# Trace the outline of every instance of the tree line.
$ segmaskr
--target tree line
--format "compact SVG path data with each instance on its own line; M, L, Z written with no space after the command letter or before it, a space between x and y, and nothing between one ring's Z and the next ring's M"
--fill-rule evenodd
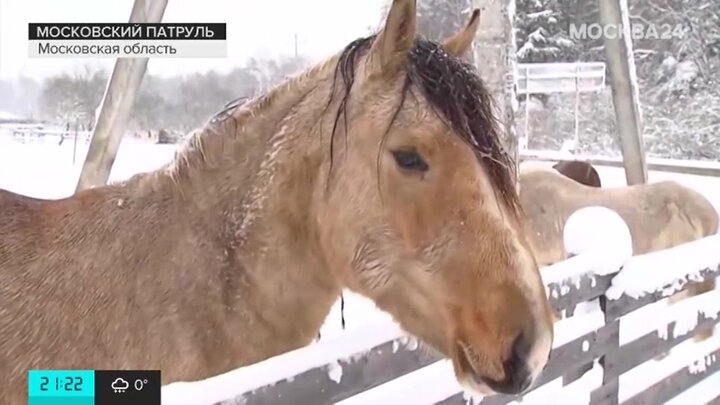
M675 158L720 159L720 3L716 0L629 0L630 20L647 32L672 27L672 35L642 35L633 40L634 55L640 91L646 148L650 154ZM133 108L130 128L140 130L161 129L184 132L194 129L231 99L255 96L308 65L307 58L286 56L276 60L254 59L226 73L212 71L177 77L146 75ZM590 36L580 38L572 36L572 27L599 23L598 0L516 0L515 28L517 59L520 63L549 62L606 61L602 38ZM56 122L80 121L90 127L105 88L108 72L85 69L79 73L58 75L39 82L24 78L14 83L0 82L0 109L29 111L35 118ZM524 97L519 98L518 127L522 133L525 107L530 111L530 148L556 149L573 134L574 116L574 94L539 94L533 96L526 107ZM582 94L580 107L581 151L602 154L619 154L610 88L598 94ZM464 25L475 1L467 0L420 0L418 4L418 29L425 36L438 40L449 36ZM476 55L475 63L482 63L480 55Z
M243 66L237 67L226 73L211 71L187 75L166 77L146 73L134 102L128 129L142 131L162 129L175 132L188 132L196 128L231 100L241 97L251 97L264 92L287 77L299 71L309 63L302 57L286 57L275 59L251 59ZM61 125L78 123L82 128L91 129L109 77L109 70L84 68L72 73L62 73L47 78L40 82L25 78L15 83L0 81L0 108L21 113L34 119Z

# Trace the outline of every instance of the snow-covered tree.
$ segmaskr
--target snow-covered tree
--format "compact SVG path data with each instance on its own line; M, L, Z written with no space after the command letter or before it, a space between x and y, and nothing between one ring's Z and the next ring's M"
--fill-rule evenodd
M108 76L106 71L99 70L94 72L87 69L74 75L62 74L45 80L40 98L40 107L43 118L61 124L78 120L82 123L92 124L96 110L103 96Z
M576 60L578 54L575 43L568 37L568 17L562 10L562 4L560 0L516 0L516 7L515 32L517 48L517 57L519 62L524 63L571 61Z

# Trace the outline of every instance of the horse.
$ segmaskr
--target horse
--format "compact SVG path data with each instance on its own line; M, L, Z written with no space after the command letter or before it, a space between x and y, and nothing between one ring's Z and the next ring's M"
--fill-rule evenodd
M602 188L587 186L553 170L521 166L519 176L519 192L521 204L526 214L531 231L530 241L539 264L545 266L567 259L563 238L563 230L568 218L579 209L591 206L602 206L617 212L627 224L631 234L633 256L670 248L718 233L719 214L712 204L701 194L674 181L666 181L622 187ZM694 285L670 298L669 303L676 302L688 296L697 295L715 289L715 280L710 280ZM696 341L708 337L706 331L696 335Z
M560 161L551 167L560 173L584 185L594 187L602 187L601 179L597 171L590 163L577 160L571 161Z
M343 287L372 299L406 331L451 360L457 380L467 389L482 395L521 394L529 389L548 361L554 336L549 303L527 236L517 194L513 161L503 147L491 95L476 71L463 57L471 48L480 17L476 9L465 27L441 44L416 35L416 0L394 0L380 32L351 42L343 50L252 100L229 104L192 134L170 163L155 171L137 174L124 181L81 191L64 199L42 200L0 191L0 389L7 405L26 403L26 369L161 369L163 384L204 379L311 344Z

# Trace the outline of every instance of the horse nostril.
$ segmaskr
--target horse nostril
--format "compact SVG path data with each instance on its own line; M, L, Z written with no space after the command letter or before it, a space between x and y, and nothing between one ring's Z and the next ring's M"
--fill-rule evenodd
M514 340L510 350L508 358L503 363L505 378L501 381L494 381L490 379L485 380L486 384L495 391L502 394L520 394L526 391L530 386L532 382L532 376L528 366L528 359L532 345L532 340L527 338L526 333L520 333Z
M531 339L528 339L526 333L522 332L514 339L509 356L505 363L505 369L522 366L526 366L527 360L530 354L532 343Z

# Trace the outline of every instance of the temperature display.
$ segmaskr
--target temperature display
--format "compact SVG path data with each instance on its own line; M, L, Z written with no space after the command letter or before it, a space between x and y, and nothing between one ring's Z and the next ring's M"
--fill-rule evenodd
M160 371L110 370L30 370L28 374L28 405L160 405L161 378Z
M161 380L159 371L102 370L95 370L95 404L110 405L160 405Z

